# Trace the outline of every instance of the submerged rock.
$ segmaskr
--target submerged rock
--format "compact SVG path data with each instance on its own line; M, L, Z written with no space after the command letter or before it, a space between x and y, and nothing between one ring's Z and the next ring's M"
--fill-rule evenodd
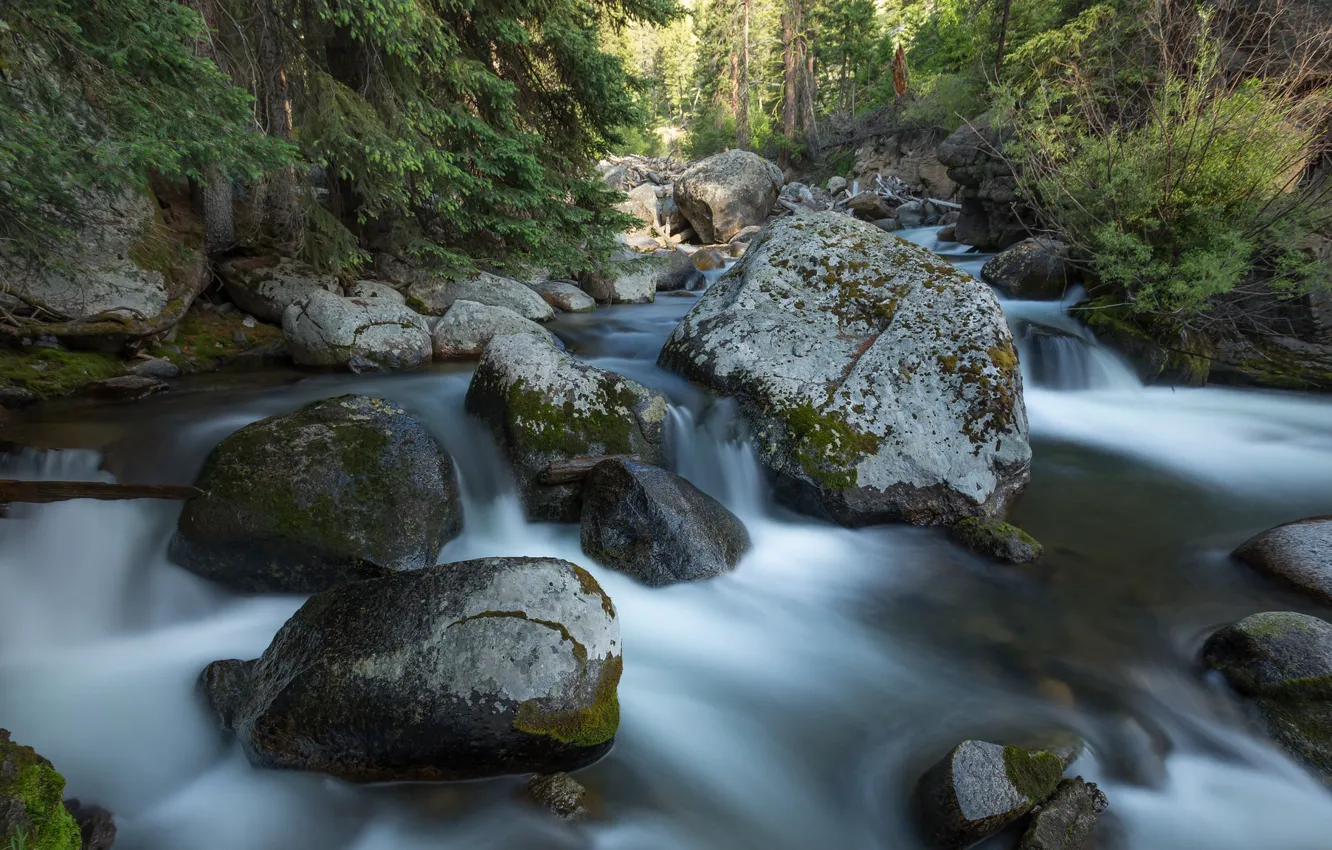
M1072 270L1069 261L1067 245L1057 240L1029 238L1010 247L988 260L982 268L981 277L985 282L1003 289L1017 298L1040 300L1055 300L1062 298L1070 282Z
M596 301L571 281L540 281L526 284L549 305L565 312L576 313L593 312L596 308Z
M745 227L762 224L776 200L784 181L781 171L776 165L751 152L740 150L732 150L709 157L697 163L678 178L674 185L674 197L677 205L704 245L727 242Z
M1110 806L1107 797L1095 784L1086 782L1080 777L1062 780L1050 799L1042 804L1021 839L1018 850L1085 850L1102 813Z
M1273 577L1325 604L1332 604L1332 516L1317 516L1291 522L1265 531L1248 540L1234 551L1234 557L1256 570Z
M950 539L976 553L1016 564L1032 563L1041 556L1043 549L1040 543L1019 528L991 517L970 517L954 523L949 529Z
M257 661L227 663L247 667L246 675L230 677L242 690L215 709L229 719L249 760L257 766L322 772L351 781L461 780L515 773L553 773L587 766L610 750L619 722L617 687L621 672L620 632L612 603L589 573L568 562L542 558L493 558L447 564L346 585L314 595L287 622Z
M796 215L770 223L743 258L709 289L669 337L658 362L717 393L736 397L753 428L760 459L775 476L778 496L785 502L853 526L904 519L919 524L947 524L965 517L1000 513L1029 478L1030 451L1018 359L1006 321L991 290L918 247L843 215L825 213Z
M584 483L580 538L582 550L602 564L654 587L714 577L734 568L741 557L751 546L745 525L726 508L686 480L666 470L625 459L609 459L596 465Z
M1060 781L1065 766L1059 756L1044 752L1031 753L1014 746L1007 747L983 741L969 740L962 743L923 776L917 786L918 817L923 835L930 846L939 850L962 850L998 832L1027 814L1037 805L1051 797Z
M550 811L559 818L567 820L579 819L586 813L583 803L587 792L585 787L567 773L536 775L529 780L524 789L527 796L534 802Z
M62 802L65 781L48 760L39 755L30 747L13 742L8 731L0 728L0 837L6 848L26 848L30 850L80 850L82 843L80 828Z
M1217 631L1206 641L1201 656L1206 667L1219 671L1234 690L1244 697L1257 720L1280 746L1328 785L1332 787L1332 626L1317 618L1293 612L1269 612L1254 615Z
M551 462L576 457L620 454L637 455L647 463L660 463L667 403L664 396L622 376L579 361L547 341L528 335L497 337L485 350L466 395L466 410L486 424L512 464L526 511L535 520L577 522L581 511L581 483L544 485L540 478Z
M495 337L511 334L530 334L554 342L556 338L542 326L507 309L460 300L455 302L448 312L436 325L431 336L434 357L439 360L479 358L486 345Z
M283 335L292 359L297 365L323 367L344 367L356 372L409 369L428 363L431 358L430 332L423 318L405 306L387 299L351 299L318 290L302 301L288 307L282 319Z
M169 550L172 561L196 573L242 591L309 593L347 582L432 565L442 545L461 531L462 515L452 461L420 422L386 401L350 395L316 402L292 413L259 421L228 436L210 453L195 483L205 494L186 503Z
M487 305L507 308L530 320L545 321L554 318L554 310L537 293L520 281L484 272L472 278L460 281L433 279L413 283L407 290L407 304L418 313L433 316L444 316L457 300L465 300Z
M293 304L304 301L317 290L340 295L340 289L336 277L318 273L308 266L291 259L272 256L231 259L218 265L217 272L229 297L241 310L269 323L281 324L287 308Z
M134 374L103 379L86 384L79 390L79 394L100 399L116 401L129 401L141 399L170 389L169 384L155 378Z

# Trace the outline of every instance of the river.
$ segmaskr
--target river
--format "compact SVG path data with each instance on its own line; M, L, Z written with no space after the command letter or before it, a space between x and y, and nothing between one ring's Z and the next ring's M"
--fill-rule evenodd
M1214 627L1259 610L1315 610L1229 561L1227 551L1259 529L1332 509L1332 402L1319 396L1224 389L1143 388L1131 371L1052 303L1005 302L1021 348L1034 453L1032 480L1012 519L1046 544L1046 555L1036 567L997 566L954 548L938 531L905 527L844 530L775 507L728 402L717 402L655 366L656 353L694 297L662 296L656 303L561 317L551 326L579 356L666 391L674 403L668 435L674 469L723 501L748 524L755 546L733 574L706 582L649 590L582 557L576 528L525 522L509 475L488 436L462 412L470 368L442 367L401 375L190 379L174 392L127 406L51 405L13 433L101 449L23 454L8 461L7 477L90 479L189 482L212 446L236 427L319 398L355 391L389 398L421 418L453 455L461 475L466 526L441 559L523 555L559 556L588 566L618 605L625 648L621 730L611 755L578 775L597 800L598 817L572 826L514 800L520 778L456 784L355 787L319 776L255 770L211 723L194 686L200 669L214 659L257 657L301 598L234 596L166 562L165 549L180 507L159 501L15 506L0 524L0 724L50 758L68 779L68 793L117 812L120 850L352 850L591 848L602 850L917 848L906 804L914 778L958 740L1057 725L1078 731L1090 746L1072 770L1101 784L1111 800L1104 847L1126 850L1327 850L1332 840L1332 795L1244 725L1234 702L1194 661L1200 643ZM984 258L935 242L932 230L904 233L975 274ZM1065 331L1067 337L1031 330L1031 321Z

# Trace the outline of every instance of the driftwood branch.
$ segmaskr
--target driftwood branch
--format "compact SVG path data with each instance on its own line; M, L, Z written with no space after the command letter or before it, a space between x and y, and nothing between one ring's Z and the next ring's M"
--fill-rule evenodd
M0 502L47 503L78 499L116 500L147 499L188 500L203 495L202 491L193 486L113 483L96 482L41 481L0 480Z
M957 210L961 210L961 204L931 197L926 200L934 205L948 209Z
M609 460L620 460L641 462L641 457L636 455L607 455L603 456L583 456L552 462L539 476L540 483L547 485L554 485L578 482L584 480L591 471L598 463Z

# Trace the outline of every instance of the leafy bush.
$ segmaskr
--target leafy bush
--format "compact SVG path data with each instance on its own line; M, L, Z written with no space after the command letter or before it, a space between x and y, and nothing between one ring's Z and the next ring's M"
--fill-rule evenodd
M917 127L938 127L950 130L957 129L967 120L981 114L987 107L987 83L977 74L963 72L959 73L942 73L916 81L912 100L904 106L899 119L902 125Z

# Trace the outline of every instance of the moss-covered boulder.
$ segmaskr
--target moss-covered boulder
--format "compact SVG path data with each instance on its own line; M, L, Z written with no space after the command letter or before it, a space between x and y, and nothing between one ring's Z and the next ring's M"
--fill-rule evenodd
M903 520L920 524L948 524L964 517L1000 513L1029 478L1030 449L1018 358L1007 323L990 288L944 263L926 250L844 215L816 212L779 219L764 229L743 258L707 290L668 339L658 362L720 394L736 397L752 425L759 456L775 478L779 497L798 508L827 515L848 526Z
M65 781L48 760L39 755L30 747L20 745L12 741L8 730L0 729L0 847L28 850L80 850L82 842L79 826L63 804Z
M992 517L969 517L953 524L949 530L949 537L956 543L978 554L1015 564L1024 564L1036 561L1044 551L1042 545L1027 533L1015 526Z
M1257 614L1220 629L1205 641L1201 658L1208 668L1219 671L1252 711L1253 716L1280 745L1327 784L1332 786L1332 626L1321 619L1293 612L1269 612Z
M1015 746L1004 746L984 741L968 740L960 744L921 778L916 789L916 808L922 834L929 846L943 850L962 850L996 833L1024 816L1054 793L1065 769L1061 756L1047 752L1030 752Z
M214 707L227 728L235 730L250 761L257 766L322 772L351 781L456 780L516 773L555 773L587 766L609 751L620 720L617 687L621 672L620 627L610 600L589 573L564 560L510 557L453 563L342 586L313 596L288 621L258 660L216 662L204 673L205 693L225 703Z
M712 578L734 569L741 556L752 547L745 525L723 505L686 480L666 470L619 457L602 461L592 469L584 485L580 535L582 551L601 564L630 575L649 586L662 586L678 582Z
M542 481L549 464L575 457L610 455L637 455L644 463L661 463L664 423L668 407L664 396L620 375L582 363L546 339L524 334L498 337L486 347L466 395L466 410L486 424L511 462L527 512L532 518L544 521L576 522L580 519L582 482L549 484Z
M420 422L389 402L351 395L316 402L292 413L256 422L225 438L208 457L195 483L205 494L187 503L170 547L170 558L189 570L239 590L253 592L314 592L346 582L434 565L441 546L461 531L462 513L452 460Z
M1316 516L1284 524L1258 534L1234 550L1233 556L1257 571L1274 578L1324 604L1332 604L1332 516Z

